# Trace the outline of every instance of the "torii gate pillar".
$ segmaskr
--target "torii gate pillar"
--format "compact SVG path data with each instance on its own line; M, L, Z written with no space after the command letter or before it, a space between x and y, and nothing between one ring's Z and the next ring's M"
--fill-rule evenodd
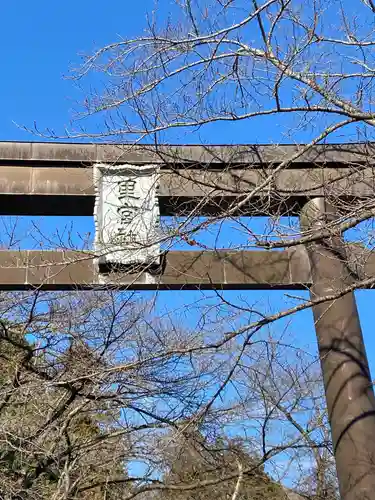
M375 500L375 400L354 293L348 293L337 299L315 305L313 311L324 383L341 496L343 500ZM350 273L343 257L345 251L341 235L334 235L328 239L316 241L307 245L312 275L311 298L326 297L343 289L351 283ZM332 220L335 216L333 208L328 205L323 198L315 198L307 203L301 212L301 226L303 230L319 230L327 220Z

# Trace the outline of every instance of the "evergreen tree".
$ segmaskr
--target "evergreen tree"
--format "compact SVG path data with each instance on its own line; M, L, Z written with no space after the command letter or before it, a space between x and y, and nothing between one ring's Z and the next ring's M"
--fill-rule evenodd
M224 500L231 499L235 490L239 491L235 500L282 500L287 498L283 487L271 479L265 472L256 455L250 453L243 442L226 438L217 438L212 442L207 444L199 431L195 429L179 433L177 438L172 438L170 446L166 453L166 464L168 471L165 477L166 484L181 485L182 489L178 491L169 491L162 493L161 498L184 500ZM191 483L202 484L197 489L184 491L183 486ZM206 481L223 479L214 485L205 486ZM227 475L233 478L225 479Z
M78 381L82 371L93 367L98 361L87 345L71 345L52 365L37 347L26 340L23 330L12 325L4 326L0 338L0 496L1 500L46 500L52 498L55 492L64 489L63 483L77 484L69 498L80 500L100 500L104 498L104 487L97 487L87 491L79 492L80 479L95 483L114 474L124 474L124 465L116 459L116 446L121 445L121 440L101 443L101 438L114 424L114 415L103 406L102 411L78 395L88 389L89 383ZM122 497L121 489L118 485L105 489L106 500L114 500ZM47 422L48 432L44 433L40 426L43 421ZM56 387L55 381L63 385Z

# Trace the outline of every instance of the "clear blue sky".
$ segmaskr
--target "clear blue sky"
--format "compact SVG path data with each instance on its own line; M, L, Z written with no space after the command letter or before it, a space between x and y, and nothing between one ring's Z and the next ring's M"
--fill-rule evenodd
M150 0L99 2L84 0L59 2L14 0L2 3L1 14L0 47L1 53L2 75L0 81L0 140L39 140L18 128L13 122L31 127L35 120L40 128L48 127L60 130L69 123L75 100L81 99L82 95L72 82L63 78L80 60L78 53L82 52L89 53L96 47L115 40L121 35L138 34L144 25L146 11L152 10L153 4ZM270 142L279 125L275 121L273 129L260 127L255 129L246 124L232 134L233 129L218 129L210 142L225 143L232 141L250 142ZM371 312L373 305L374 292L359 292L357 298L372 371L375 375L375 346ZM292 329L302 343L314 343L314 331L310 312L305 312L293 321ZM282 293L240 293L252 301L263 299L275 308L281 301ZM173 301L176 306L199 297L199 293L173 292ZM92 231L92 223L86 219L78 223L74 221L79 232ZM43 220L46 230L51 231L57 221ZM167 1L162 1L161 5L168 5ZM238 295L234 291L230 296Z
M15 127L11 121L32 126L35 119L41 126L55 127L60 130L65 125L69 123L70 113L76 99L82 97L79 91L73 87L72 82L63 79L63 75L67 75L71 67L76 66L81 61L78 54L91 52L95 48L112 41L119 35L139 32L144 21L145 14L152 6L151 0L144 0L137 2L115 1L104 3L85 0L57 2L16 0L12 2L3 2L1 9L1 26L0 39L2 70L2 76L0 86L1 111L0 122L1 140L30 140L29 136Z

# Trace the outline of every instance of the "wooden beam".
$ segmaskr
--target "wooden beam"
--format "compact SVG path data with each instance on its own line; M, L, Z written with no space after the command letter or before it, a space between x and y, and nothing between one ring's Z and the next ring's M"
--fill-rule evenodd
M152 273L139 271L130 273L122 271L100 274L92 253L71 251L37 251L33 250L15 251L0 251L0 290L25 290L37 287L46 290L95 289L109 287L117 289L142 290L213 289L233 290L238 289L261 290L305 289L311 285L310 264L306 251L302 246L283 251L233 251L229 250L207 251L171 251L164 255L159 269L154 269ZM352 251L352 256L361 274L360 278L367 278L375 275L375 253L362 251Z
M46 290L95 289L109 287L117 289L167 290L184 289L247 289L251 290L264 289L303 289L310 284L310 274L307 256L303 249L298 248L288 251L238 251L222 250L214 252L202 251L171 251L164 256L159 270L154 270L152 274L148 272L114 272L106 274L99 274L93 255L88 252L62 251L0 251L0 290L23 290L37 287Z
M254 144L242 145L163 145L156 147L152 145L96 144L45 142L0 142L0 162L44 162L64 164L69 163L91 164L97 162L124 163L150 163L171 164L182 163L187 164L226 165L243 164L250 165L269 166L285 161L307 147L303 144L258 145ZM375 145L368 143L333 144L317 145L310 148L300 156L296 162L309 166L326 165L330 163L345 165L364 163L373 165L375 161Z
M298 214L301 207L313 196L331 195L345 199L373 197L375 190L375 172L371 166L356 166L337 168L306 167L288 169L275 173L270 169L243 167L229 167L225 170L206 168L166 168L161 170L159 182L159 204L162 215L183 214L198 206L201 215L222 213L225 209L235 206L239 200L267 179L272 177L272 181L264 189L257 192L235 215L267 215L271 213L286 214ZM56 166L48 161L34 165L19 160L16 164L0 164L0 215L92 215L94 204L93 166L82 167L74 164Z

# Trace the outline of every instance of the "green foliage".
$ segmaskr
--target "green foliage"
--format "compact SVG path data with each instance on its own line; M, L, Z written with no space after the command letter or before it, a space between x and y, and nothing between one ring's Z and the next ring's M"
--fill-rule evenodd
M47 500L60 490L64 481L80 484L82 480L94 483L102 481L110 474L123 472L123 464L113 460L113 443L101 443L100 439L103 434L113 423L112 415L103 409L103 413L98 413L98 407L90 407L90 403L78 396L80 390L84 392L84 383L72 384L68 381L78 377L88 366L91 358L91 363L95 364L95 359L88 346L70 347L54 364L53 369L48 369L49 363L44 363L43 354L30 343L26 341L22 330L7 325L0 336L0 484L0 499L5 500ZM100 486L80 493L78 486L69 497L70 500L98 500L104 498L104 491ZM107 499L120 498L117 493L113 496L110 489L106 488ZM55 383L67 380L66 386Z
M167 463L168 471L165 477L166 484L182 485L180 492L172 491L163 494L163 498L183 500L226 500L231 498L236 488L238 488L237 500L243 500L251 498L253 500L282 500L286 498L285 492L281 485L275 482L265 473L256 456L250 453L241 441L220 438L209 444L206 443L201 435L189 432L189 435L181 435L174 442L167 456ZM192 490L184 491L183 487L188 484L196 484L201 486ZM218 480L215 484L205 486L206 482Z

